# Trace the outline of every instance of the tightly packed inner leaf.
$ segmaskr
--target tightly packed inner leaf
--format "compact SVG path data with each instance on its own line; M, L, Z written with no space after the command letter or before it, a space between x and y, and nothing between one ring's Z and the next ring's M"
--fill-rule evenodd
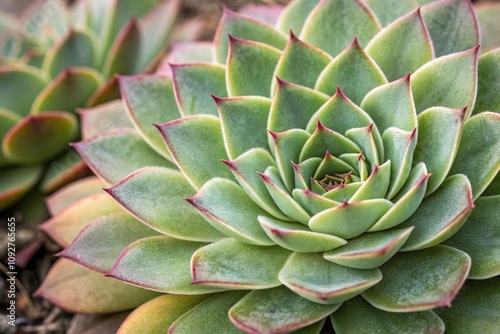
M110 220L83 219L80 226L87 226L60 256L133 285L174 295L214 294L176 319L163 323L170 333L205 333L208 327L230 333L319 333L328 316L337 332L403 332L442 333L448 325L455 330L464 319L452 307L458 302L461 309L489 307L498 310L500 300L472 299L470 290L460 291L466 279L486 279L473 289L498 285L493 277L500 275L500 261L483 249L481 238L498 254L498 236L488 232L499 228L494 213L500 197L497 179L500 166L500 118L497 112L474 109L479 83L489 79L481 74L479 48L474 12L465 0L442 0L407 13L383 27L372 10L362 1L326 0L312 6L310 1L296 0L282 11L276 27L230 11L224 13L213 45L214 62L206 62L206 44L199 45L199 62L172 65L172 73L120 79L120 84L134 129L111 130L75 144L90 168L110 186L106 190L129 214L164 236L138 237L116 258L116 250L124 244L108 237L112 269L107 259L100 269L90 266L97 254L86 250ZM65 238L65 227L50 221L44 227L55 240ZM443 34L456 26L466 32L443 43ZM168 152L158 146L158 135L146 122L155 123ZM42 286L40 294L53 301L55 297ZM136 320L131 316L121 328L132 328ZM500 325L498 316L492 315L487 321ZM377 14L383 5L373 1ZM288 42L284 31L292 28ZM461 297L473 300L464 306ZM132 315L145 313L141 306ZM488 66L500 67L500 63L488 62ZM438 32L437 21L446 26ZM77 201L66 210L82 205ZM360 325L360 313L367 322ZM173 109L174 96L179 111Z

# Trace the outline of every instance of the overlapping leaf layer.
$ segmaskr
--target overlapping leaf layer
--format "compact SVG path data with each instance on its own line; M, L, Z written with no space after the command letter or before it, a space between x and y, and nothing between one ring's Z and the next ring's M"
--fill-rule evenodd
M18 19L0 13L0 212L15 204L31 191L43 194L51 193L63 185L89 172L77 153L68 148L68 143L79 139L79 119L76 109L96 105L120 97L116 74L129 75L153 70L161 58L172 35L171 31L181 3L177 0L155 0L141 1L119 0L82 0L69 7L64 1L49 0L37 2ZM17 209L26 217L34 204L25 201L19 204ZM110 126L99 121L92 127L102 129Z
M499 48L479 56L479 32L474 12L468 0L441 0L411 11L411 1L390 5L383 1L326 0L322 1L296 0L283 10L276 23L268 8L255 10L266 22L226 10L212 47L204 43L181 46L170 57L177 60L166 72L119 79L128 122L115 110L120 101L100 107L95 114L119 126L108 132L88 134L74 146L101 181L94 178L71 186L48 201L55 216L42 228L65 248L59 263L38 293L73 312L115 312L139 305L123 323L119 333L131 333L140 326L142 332L197 333L320 333L328 321L337 333L443 333L494 332L500 325L498 207L500 200L498 173L500 166L500 121L499 96L490 90L496 80L490 74L500 69ZM131 289L142 288L142 295L133 290L127 303L89 298L75 291L71 300L65 297L66 283L55 278L62 267L69 272L89 272L88 277L72 275L75 286L118 284L112 292L118 300ZM144 299L153 298L151 291L166 294L143 304ZM187 49L190 64L178 60ZM91 130L93 116L83 119ZM98 191L103 185L111 197Z

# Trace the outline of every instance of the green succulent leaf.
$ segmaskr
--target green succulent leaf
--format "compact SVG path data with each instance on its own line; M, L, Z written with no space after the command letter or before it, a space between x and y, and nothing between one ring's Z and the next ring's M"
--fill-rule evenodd
M264 173L259 173L263 180L272 198L281 211L294 221L307 225L310 218L310 215L295 201L287 190L280 176L278 169L277 168L269 166Z
M377 146L374 136L378 136L378 137L381 142L381 138L380 134L376 128L375 129L373 123L365 127L358 128L354 128L347 130L345 134L347 138L351 140L358 145L361 149L366 160L366 162L370 167L372 172L374 171L375 167L379 165L380 161L383 156L383 145Z
M124 103L120 100L116 100L91 108L83 108L78 110L78 114L80 115L81 129L83 139L89 139L110 130L129 128L133 128L133 126L125 111Z
M348 184L342 183L337 187L324 193L323 196L328 199L341 203L342 202L348 202L355 193L356 193L364 183L358 182Z
M366 47L366 52L375 61L385 74L388 80L392 81L400 78L407 74L416 70L420 67L434 58L434 52L433 45L419 9L401 18L387 26L374 37Z
M103 63L102 70L104 77L109 78L114 73L118 73L126 75L135 74L135 69L139 61L140 53L139 55L141 39L139 27L138 23L136 19L131 19L121 30L111 45Z
M304 41L322 49L332 55L336 55L349 45L352 40L353 36L357 36L361 44L366 45L371 38L380 30L380 25L377 19L371 10L362 2L357 0L353 1L349 0L330 0L320 2L311 13L307 19L301 32L300 37Z
M184 116L199 114L208 114L217 115L217 110L216 105L209 94L220 97L227 97L226 80L226 71L224 67L220 65L204 63L192 64L171 65L173 74L173 79L174 89L180 113Z
M200 284L219 287L227 289L240 289L244 290L265 289L280 286L281 282L278 279L278 274L292 252L278 246L268 247L264 247L246 244L230 238L228 238L198 249L193 255L191 262L191 270L193 279L192 284Z
M49 50L45 56L41 68L52 77L56 77L67 68L74 67L85 67L96 68L99 54L97 37L93 31L86 29L80 29L76 30L69 30L63 38Z
M276 22L277 29L286 34L291 30L296 34L300 34L300 33L307 18L311 12L317 5L321 0L298 0L289 3L285 8L282 13L279 17L277 24Z
M450 108L459 109L467 107L467 112L465 118L466 120L472 111L476 99L477 79L478 46L466 51L443 56L427 63L421 67L413 74L411 82L411 88L413 92L417 113L419 113L431 107L438 106L445 106Z
M325 210L330 209L341 204L329 199L323 196L317 194L308 189L308 186L305 190L301 189L294 189L292 192L292 196L295 200L298 203L312 216Z
M240 15L226 8L220 23L214 39L215 49L215 61L222 64L226 63L229 51L227 50L230 43L228 35L238 38L264 43L276 48L281 49L285 47L287 40L285 35L276 30L271 26L253 19Z
M226 74L227 90L230 96L243 96L248 95L269 96L271 89L271 85L275 69L281 54L279 50L266 44L237 38L229 35L230 42L226 70Z
M5 136L13 126L14 126L22 119L20 115L16 113L4 109L0 109L0 142L2 142ZM5 158L2 151L0 149L0 167L4 167L9 165L8 161Z
M46 198L46 204L49 211L52 216L55 216L74 203L88 196L94 195L102 192L102 189L105 185L99 178L92 176L74 182L54 193Z
M71 140L76 138L78 130L77 126L78 122L74 115L66 112L47 112L39 115L30 115L24 118L8 131L2 143L2 151L3 155L8 162L25 165L34 165L42 163L55 157L63 151Z
M67 184L77 179L88 175L89 170L82 158L77 154L75 150L71 148L67 148L66 151L55 160L48 165L46 172L41 181L39 188L43 194L50 194Z
M75 202L63 210L39 227L62 247L67 247L83 229L96 219L102 216L123 211L119 204L107 194L101 193L91 195Z
M325 234L317 233L312 231L300 223L286 222L263 216L259 216L258 219L262 227L269 237L280 246L293 251L300 252L319 252L333 249L341 246L347 243L347 241L337 237Z
M161 233L184 240L207 242L219 240L225 236L208 224L185 199L195 195L195 191L180 172L169 169L157 167L146 167L133 173L106 191L127 210L145 224Z
M365 3L373 10L384 27L388 25L397 19L409 13L418 7L434 1L435 0L365 0Z
M260 215L266 215L266 212L256 205L237 184L226 179L218 178L214 178L206 183L198 192L196 195L188 200L205 219L214 227L223 233L243 242L255 245L267 246L275 244L268 237L259 225L257 218ZM229 209L226 204L228 201L235 204Z
M361 297L357 297L345 302L337 311L330 316L335 332L340 334L349 333L369 334L376 333L424 334L431 333L442 334L445 330L445 326L442 320L432 311L411 312L405 313L386 312L373 307Z
M364 234L356 238L349 240L349 243L341 247L325 252L323 256L327 260L347 267L361 269L374 269L379 267L386 262L402 247L412 232L413 228L409 228L401 230L393 229L393 230L369 233Z
M471 263L470 257L466 253L450 247L441 245L418 251L401 253L396 254L392 259L380 267L384 280L362 294L369 303L381 310L392 312L408 312L421 311L443 306L449 306L465 280L469 271Z
M61 259L52 267L42 285L35 293L36 296L42 296L54 304L74 313L95 314L107 314L132 309L140 305L149 300L158 296L156 292L146 290L128 285L104 276L65 259Z
M158 234L155 231L149 228L126 213L122 212L103 216L95 220L89 225L83 229L71 244L61 252L56 255L73 261L92 270L105 274L110 270L121 253L129 244L142 238L152 237Z
M322 161L322 159L318 158L310 158L299 164L292 163L294 170L295 190L306 190L310 188L311 179Z
M221 123L219 119L210 115L196 115L172 121L158 126L170 153L188 181L195 189L199 189L206 182L214 177L221 177L234 179L229 169L222 168L221 159L227 159L227 154L225 150L223 136L220 130Z
M16 168L2 169L0 172L0 211L8 207L18 201L33 188L42 175L43 171L41 167L14 167Z
M410 217L419 207L424 197L426 190L428 180L431 175L427 173L425 165L426 164L420 163L414 167L406 182L398 194L392 200L396 203L367 231L372 232L387 229L398 225Z
M465 174L469 180L472 187L473 199L477 199L494 179L500 169L500 114L488 112L479 114L466 121L464 125L461 143L454 163L449 174L452 175L458 173ZM476 167L481 165L481 169Z
M371 199L384 198L389 188L390 179L391 173L391 161L389 160L381 166L376 166L369 177L349 200L349 202L357 202Z
M130 245L123 251L113 267L106 275L115 278L133 285L160 292L166 293L190 295L197 294L205 294L220 291L222 290L218 288L191 284L190 261L193 254L197 249L207 244L180 240L165 236L158 236L138 240ZM164 254L169 254L168 258Z
M253 148L268 148L268 140L266 130L266 124L271 106L271 102L269 99L257 96L243 96L245 97L229 98L223 99L215 98L219 112L222 130L226 151L230 159L234 159L240 155ZM257 133L256 129L260 129Z
M498 48L481 56L478 61L478 84L477 101L473 113L477 114L484 111L491 111L500 113L500 99L497 93L500 88L500 84L498 78L500 75L500 48Z
M134 77L120 77L120 86L127 113L136 130L149 145L168 160L172 159L159 133L153 124L159 124L171 121L180 117L173 92L173 85L172 80L169 76L155 75L143 75ZM162 110L161 116L157 111Z
M497 329L500 322L500 307L498 302L500 287L500 278L491 278L493 279L477 281L468 280L464 285L456 299L453 302L453 308L441 309L437 311L438 315L442 318L446 326L447 331L462 334L469 333L472 331L479 331L485 333L494 333Z
M131 129L120 129L118 130L113 130L90 139L73 144L73 146L91 169L107 184L114 184L129 174L143 167L152 166L175 168L172 164L159 155L143 141L137 132Z
M185 313L195 307L201 302L207 298L206 295L195 295L191 296L183 295L162 295L143 304L134 310L125 320L118 329L117 334L133 334L139 332L144 332L148 333L161 332L170 327L172 323Z
M271 131L276 132L283 132L292 129L305 129L312 115L329 99L328 95L322 93L305 87L285 82L278 78L277 81L277 88L270 111L267 128Z
M92 95L100 86L103 80L100 73L90 68L69 68L62 72L48 85L44 89L36 98L31 107L31 113L35 114L48 111L74 111L79 107L83 106L89 100Z
M289 41L282 53L279 61L274 72L275 76L285 81L314 89L316 83L316 79L320 74L333 59L329 54L319 49L300 40L291 32ZM273 87L272 92L274 92L278 82L273 80ZM297 72L296 70L299 66L302 70Z
M256 290L249 293L244 297L229 310L229 317L236 326L248 333L261 333L265 334L290 332L307 326L319 321L337 309L341 305L323 305L312 302L299 296L285 287L280 287L276 288L263 290Z
M350 268L330 262L324 259L322 255L318 253L294 253L288 260L279 275L280 281L297 294L316 303L329 305L341 303L357 295L376 284L382 279L382 275L378 269L368 270L363 270Z
M10 66L8 65L0 67L0 90L2 93L0 97L0 108L12 111L22 116L25 116L29 114L31 105L40 92L45 88L49 81L48 75L40 70L30 66ZM23 98L19 98L18 92L23 92Z
M359 105L366 94L373 89L388 82L380 68L363 49L358 42L356 37L353 42L332 61L323 71L320 75L316 83L315 89L320 91L329 95L333 95L338 86L347 95L355 104Z
M499 46L500 44L500 36L496 33L500 28L500 22L496 19L500 13L500 7L498 3L490 2L486 2L488 3L477 4L474 6L476 16L480 27L481 37L481 51L486 52Z
M440 107L437 107L428 109L420 114L418 118L419 125L418 130L418 142L414 154L414 161L424 162L428 171L432 176L428 182L426 196L432 193L439 187L446 177L452 165L458 150L460 142L466 109L458 110Z
M499 222L497 218L498 206L500 203L500 196L479 197L474 203L476 207L471 214L462 228L454 235L443 243L464 251L472 257L472 266L468 278L473 279L486 279L500 275L500 267L499 254L500 250L498 238L498 226Z
M232 161L223 160L224 163L230 168L239 184L251 199L259 206L267 212L275 217L286 220L290 220L287 216L283 214L274 202L266 187L258 173L263 173L268 166L274 166L275 162L269 152L263 149L257 148L258 149L253 149L241 155L236 159Z
M417 133L415 128L412 132L405 131L391 127L385 131L383 135L385 158L391 161L391 182L387 196L388 199L392 199L401 189L407 180L411 171L413 154L417 143Z
M309 226L313 231L330 234L343 238L353 238L360 235L365 232L393 206L391 202L384 199L373 199L353 203L344 202L343 204L331 209L322 212L312 217L309 222Z
M228 334L240 334L244 332L234 326L231 322L228 316L229 309L249 292L245 291L231 291L217 294L212 296L181 316L172 324L168 330L168 334L182 334L186 333L199 334L205 334L207 331L216 333L222 331Z
M422 7L422 14L434 45L436 56L438 57L452 53L467 50L479 44L479 29L477 20L472 5L470 1L456 0L447 0L445 1L437 1ZM442 22L446 22L445 27Z

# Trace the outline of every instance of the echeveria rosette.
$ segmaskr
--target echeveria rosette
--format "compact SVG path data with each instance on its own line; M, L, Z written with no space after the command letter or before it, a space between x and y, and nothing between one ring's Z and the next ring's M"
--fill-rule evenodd
M475 15L468 0L442 0L407 13L383 28L370 8L358 1L345 0L292 1L273 26L226 10L211 49L206 43L185 45L191 63L171 63L171 72L120 78L120 85L129 122L73 145L101 180L91 179L70 187L50 198L49 204L55 216L42 228L63 247L62 258L38 293L71 312L92 313L96 304L93 298L74 304L66 296L67 284L57 279L63 269L72 277L71 285L95 287L98 283L68 273L85 270L93 275L104 274L118 280L102 277L102 284L123 282L120 289L140 288L166 294L140 305L121 325L119 333L145 332L194 333L220 332L229 333L319 333L329 320L337 333L444 333L494 332L500 324L500 243L496 208L500 203L498 172L500 168L500 118L495 108L500 98L490 90L495 79L487 74L499 70L498 48L479 57L479 35ZM107 301L98 303L101 314L127 310ZM112 121L116 116L109 107L95 112ZM94 182L108 184L105 195ZM464 33L453 34L472 22ZM125 292L117 290L113 292L120 299ZM136 306L143 302L135 296Z
M77 108L96 105L119 97L119 90L115 74L134 74L153 70L160 60L172 36L171 31L181 3L177 0L151 0L145 1L115 0L81 0L70 6L63 1L48 1L39 1L17 20L1 15L4 42L1 46L0 63L0 143L0 211L16 203L38 185L41 193L49 193L80 176L88 173L86 166L74 151L67 149L68 143L79 138L79 119L75 113Z

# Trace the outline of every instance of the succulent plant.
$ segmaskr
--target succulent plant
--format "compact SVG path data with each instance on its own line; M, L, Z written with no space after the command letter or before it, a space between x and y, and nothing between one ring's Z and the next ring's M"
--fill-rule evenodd
M150 0L144 1L120 0L81 0L70 6L60 0L45 0L38 3L26 11L22 18L17 20L5 14L0 15L0 31L3 37L0 59L0 142L0 211L16 203L36 186L44 193L49 193L86 172L86 166L74 151L68 151L68 142L79 139L79 121L75 112L77 108L94 105L120 97L115 74L135 74L153 70L165 51L180 4L178 0Z
M73 145L99 178L90 178L69 186L47 200L54 217L43 225L43 230L65 248L37 294L71 312L106 314L136 308L121 325L119 333L149 332L190 333L320 333L332 325L336 333L444 333L494 333L500 326L500 238L499 234L500 96L496 90L500 65L500 48L479 56L479 28L469 0L440 0L412 10L413 1L404 2L335 0L297 0L288 5L279 16L263 15L264 22L226 10L212 45L201 42L175 47L170 72L119 78L128 121L116 111L120 101L88 111L88 130L98 116L118 126Z

